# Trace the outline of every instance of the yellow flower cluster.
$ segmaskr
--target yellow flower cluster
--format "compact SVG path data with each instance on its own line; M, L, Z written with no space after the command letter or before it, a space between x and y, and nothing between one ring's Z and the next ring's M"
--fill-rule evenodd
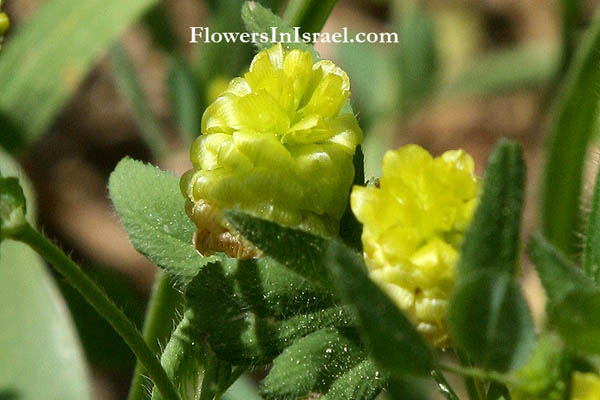
M584 373L575 371L572 375L570 400L600 400L600 376L593 373Z
M352 112L344 107L350 95L350 82L345 72L331 62L325 60L314 63L310 53L298 50L287 51L279 44L256 55L247 73L242 77L234 78L223 93L206 109L202 119L202 135L192 144L191 155L193 169L184 174L180 183L182 192L187 199L186 210L198 228L195 241L197 249L205 255L219 250L240 258L256 256L256 252L235 233L223 218L222 209L236 208L287 226L292 226L325 236L335 236L339 229L339 221L347 205L347 198L354 176L353 157L356 146L362 141L362 133Z
M449 298L454 286L456 261L463 234L471 218L478 199L478 180L474 174L474 164L472 158L462 150L444 152L442 156L434 158L424 149L416 145L409 145L394 151L389 151L385 154L382 167L383 173L378 187L354 187L351 196L351 206L354 213L363 226L362 240L367 264L371 278L380 285L412 320L419 331L435 345L442 347L448 345L449 340L445 315Z

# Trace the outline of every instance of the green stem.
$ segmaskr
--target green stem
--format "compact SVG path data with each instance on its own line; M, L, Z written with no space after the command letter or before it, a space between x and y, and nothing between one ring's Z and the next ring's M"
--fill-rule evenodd
M174 288L170 277L164 272L159 270L156 275L155 281L147 308L143 331L143 336L150 349L156 354L160 353L161 349L161 344L166 344L173 330L173 319L183 303L183 298L180 292ZM146 371L142 363L138 360L135 370L133 379L128 397L128 400L141 400L146 399L147 393L144 386Z
M214 399L215 400L220 400L222 396L248 369L248 367L246 366L237 366L232 370L231 375L227 383L222 387L220 389L219 393L217 393Z
M484 381L494 381L503 384L510 387L513 383L506 375L493 371L483 370L478 368L444 364L440 364L440 369L445 371L464 376L470 377Z
M311 33L320 32L325 24L334 7L338 0L291 0L285 11L284 20L293 27L300 27L301 31Z
M431 375L434 380L438 383L439 391L446 399L451 400L459 400L459 398L450 385L443 374L439 370L435 370L431 371Z
M76 263L48 239L35 230L28 222L11 235L11 239L18 240L30 246L57 270L84 298L120 335L146 369L147 373L167 400L180 400L178 393L162 367L157 356L148 346L137 329L119 308L111 302L106 293L95 284L81 269Z
M481 400L481 395L479 389L478 391L478 386L473 377L467 376L463 376L463 379L467 394L470 400ZM464 353L456 349L456 355L459 361L462 366L471 366L470 362Z

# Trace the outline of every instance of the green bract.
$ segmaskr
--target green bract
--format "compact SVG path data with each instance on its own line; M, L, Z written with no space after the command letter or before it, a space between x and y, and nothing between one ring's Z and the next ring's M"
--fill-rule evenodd
M202 134L192 145L191 158L194 167L181 178L181 190L188 199L186 207L188 213L198 228L195 239L197 248L204 254L216 251L224 251L236 257L247 257L256 255L254 250L243 244L241 238L232 231L222 215L224 209L235 208L287 226L297 227L323 236L335 236L339 228L339 221L347 206L348 195L354 174L352 159L356 146L362 141L362 133L353 114L343 112L342 108L350 94L350 83L346 73L329 61L320 61L314 64L310 52L295 50L287 51L279 44L257 54L246 74L231 81L227 89L206 110L202 119Z

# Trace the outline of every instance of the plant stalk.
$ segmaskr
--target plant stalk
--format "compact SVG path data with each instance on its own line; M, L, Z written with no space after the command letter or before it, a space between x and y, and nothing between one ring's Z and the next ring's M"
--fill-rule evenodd
M474 378L470 376L463 376L463 380L468 396L470 400L480 400L482 396L478 387L479 386ZM460 350L456 350L455 353L462 367L470 367L471 364L466 355Z
M477 379L484 381L492 381L497 382L503 384L507 386L511 386L512 381L506 375L493 371L488 371L473 367L464 367L456 365L440 364L440 369L449 372L460 375Z
M299 27L302 32L316 33L321 31L338 0L291 0L284 13L284 20L293 27Z
M448 400L459 400L459 398L452 388L448 381L447 381L445 377L438 369L431 371L431 375L438 385L438 389L441 394Z
M162 367L156 354L150 349L137 329L125 315L108 297L105 292L96 285L81 269L78 265L53 243L34 229L30 224L26 223L10 237L28 245L54 267L83 297L116 331L128 345L164 397L169 400L180 400L178 393Z
M150 348L155 354L159 354L161 350L161 345L166 344L170 337L173 330L173 320L183 304L183 297L179 291L175 288L169 276L163 271L159 270L156 274L155 281L147 308L142 334L146 342ZM146 370L143 364L138 360L131 385L128 400L142 400L146 399L145 382Z

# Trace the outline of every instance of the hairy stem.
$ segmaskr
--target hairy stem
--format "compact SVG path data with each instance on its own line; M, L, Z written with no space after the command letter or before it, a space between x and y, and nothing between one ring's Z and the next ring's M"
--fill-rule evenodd
M164 271L157 271L152 292L147 308L143 331L143 336L150 349L157 355L161 349L161 344L165 345L169 339L173 330L173 319L183 304L183 295L175 288L169 276ZM142 400L147 398L147 392L144 385L145 381L144 377L147 373L142 363L138 360L135 370L128 398L128 400Z
M492 381L500 383L509 386L513 383L506 375L493 371L483 370L478 368L470 367L464 367L456 365L440 364L440 369L449 372L464 376L473 378L484 381Z
M81 269L78 265L53 243L34 229L31 225L27 223L12 235L11 239L18 240L27 244L55 268L83 297L115 330L125 341L166 399L173 400L180 400L178 393L162 367L156 354L150 349L137 329L125 315L108 297L105 292L96 285Z

